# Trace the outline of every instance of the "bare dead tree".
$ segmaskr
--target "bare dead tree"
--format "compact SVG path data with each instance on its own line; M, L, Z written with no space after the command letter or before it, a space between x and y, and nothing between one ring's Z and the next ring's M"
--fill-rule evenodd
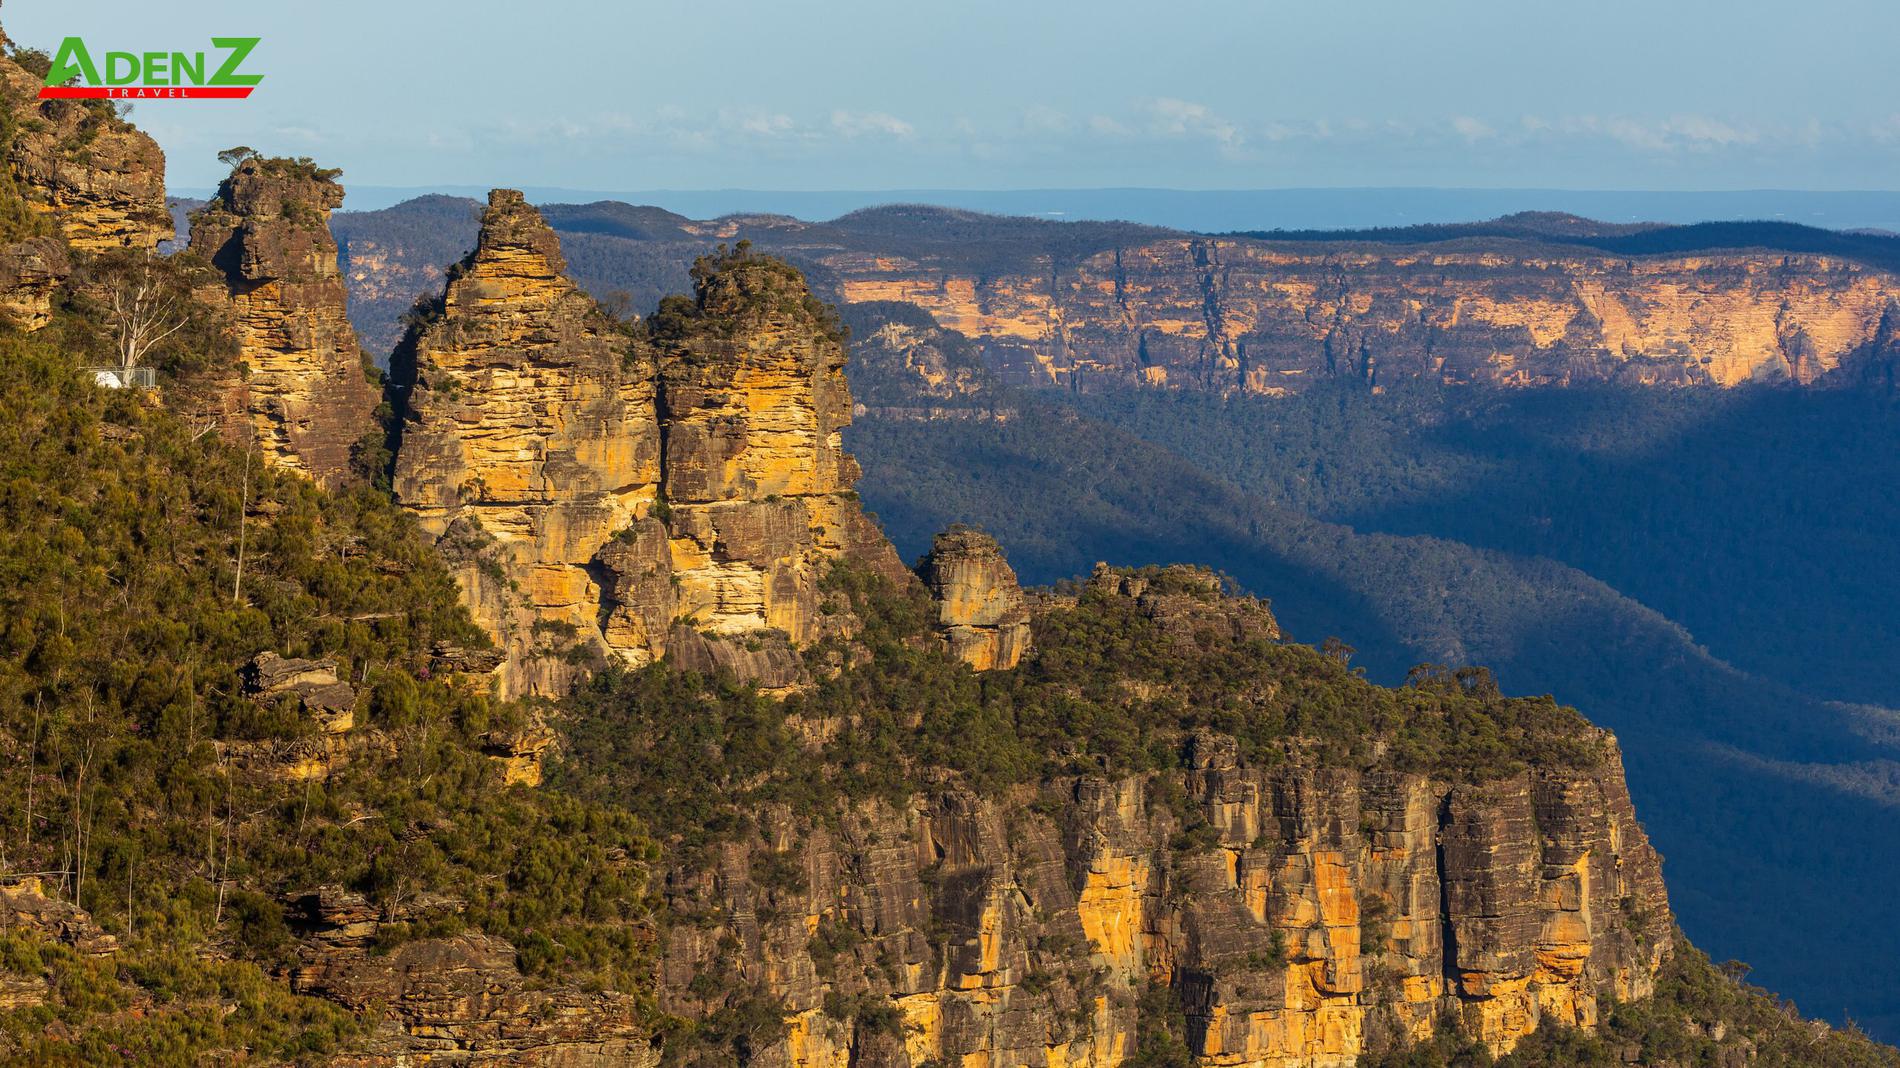
M115 348L122 369L133 369L157 345L187 325L181 297L149 263L141 263L128 269L108 286L108 300L115 333Z
M251 458L256 428L252 426L252 441L247 442L246 446L242 496L238 519L239 525L239 537L237 551L232 604L237 605L240 601L247 533L246 516L248 512L250 497L250 476Z
M37 757L41 723L41 693L35 692L33 716L29 754L26 767L27 773L25 804L22 823L22 856L30 859L32 848L34 789L37 770Z
M232 848L231 843L234 802L233 787L230 768L224 755L220 753L219 760L220 768L224 776L226 788L226 810L224 824L224 851L222 868L217 873L217 901L214 916L214 926L220 924L225 903L229 868Z

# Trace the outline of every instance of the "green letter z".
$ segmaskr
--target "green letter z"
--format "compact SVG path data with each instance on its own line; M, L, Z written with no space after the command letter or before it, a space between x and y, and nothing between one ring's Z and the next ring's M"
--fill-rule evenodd
M207 85L253 86L262 81L263 75L235 73L238 67L261 40L256 37L212 37L212 44L218 48L229 49L230 53L223 63L213 74Z

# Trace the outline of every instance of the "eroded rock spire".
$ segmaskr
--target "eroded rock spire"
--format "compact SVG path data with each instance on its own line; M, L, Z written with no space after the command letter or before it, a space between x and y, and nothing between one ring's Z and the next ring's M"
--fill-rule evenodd
M223 279L223 292L204 294L207 300L227 302L245 371L235 401L249 427L239 436L253 441L269 463L305 473L322 485L332 488L350 479L352 449L371 432L378 393L365 374L361 350L347 316L347 296L328 219L344 198L335 171L321 170L308 160L250 158L238 163L208 206L193 218L190 253L203 257Z
M1030 645L1029 615L1017 578L993 537L971 527L954 527L937 536L918 570L938 609L938 626L951 653L980 671L1013 668Z
M565 265L556 236L518 191L496 190L489 199L476 249L451 273L440 307L414 328L391 368L403 411L392 482L397 496L442 540L474 613L508 654L503 679L506 693L559 693L587 657L609 651L600 620L603 595L594 573L598 553L651 509L658 493L660 454L653 367L624 332L564 275Z

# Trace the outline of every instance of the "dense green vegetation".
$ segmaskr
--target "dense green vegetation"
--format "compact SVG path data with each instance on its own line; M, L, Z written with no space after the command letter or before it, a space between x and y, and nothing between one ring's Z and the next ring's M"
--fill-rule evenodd
M810 294L799 271L781 259L757 252L748 241L742 240L695 258L689 272L695 296L668 295L643 322L645 335L661 353L691 364L722 357L733 335L767 316L802 323L841 345L848 339L835 307Z
M1230 483L1300 512L1365 531L1441 537L1476 546L1555 559L1588 573L1682 624L1722 659L1813 694L1884 703L1900 697L1900 619L1887 609L1900 598L1900 571L1879 565L1900 550L1900 500L1880 490L1900 477L1900 408L1888 397L1855 391L1741 391L1576 389L1553 393L1398 387L1379 397L1342 383L1285 400L1129 392L1075 398L1082 411L1177 453Z
M1202 727L1235 736L1243 761L1273 765L1295 752L1335 766L1393 766L1457 780L1482 781L1513 773L1530 761L1553 766L1593 766L1602 753L1582 717L1546 698L1505 699L1484 673L1420 670L1410 685L1395 690L1373 686L1346 665L1346 653L1278 642L1264 607L1247 600L1220 602L1206 588L1185 583L1178 594L1192 619L1174 626L1140 611L1132 599L1083 586L1073 603L1038 615L1032 657L1015 671L974 674L930 639L930 603L919 588L902 593L872 575L842 567L829 580L829 596L845 600L868 623L860 640L872 655L781 703L729 682L656 668L600 675L567 706L568 748L554 783L580 796L629 809L668 840L695 846L746 827L747 815L774 801L804 813L837 813L840 800L879 797L896 804L951 772L985 793L1073 774L1131 774L1179 767L1188 733ZM802 745L792 723L843 722L822 745ZM808 651L815 665L838 661L843 650L822 645ZM1166 589L1173 573L1150 571L1151 588Z
M9 757L0 773L0 861L9 872L41 872L50 892L79 904L126 941L110 994L89 994L93 965L74 965L51 1010L91 1041L150 1051L147 1063L189 1064L225 1046L296 1050L303 1039L276 1031L307 1015L313 1040L327 1043L350 1028L334 1011L271 994L266 1007L203 1027L196 999L227 989L264 999L255 965L279 966L294 947L280 900L286 892L332 882L359 890L388 910L432 892L464 903L435 930L471 925L515 940L529 975L586 976L631 992L649 985L647 841L628 815L553 793L503 789L481 741L522 712L429 675L434 644L485 642L459 605L453 582L402 511L367 488L330 496L126 391L98 390L56 342L84 324L67 324L39 337L0 333L0 741ZM290 763L324 744L292 703L255 701L241 691L239 667L265 650L328 659L365 694L357 717L379 741L332 754L343 766L321 781L291 776ZM159 1005L141 1028L101 1004ZM24 948L9 967L36 969Z
M45 983L46 1003L0 1014L0 1033L13 1041L0 1045L0 1063L41 1068L73 1068L111 1064L163 1065L181 1068L201 1064L211 1051L241 1051L261 1060L295 1064L346 1047L365 1024L326 1000L292 995L285 985L251 962L203 957L193 946L201 932L191 925L187 905L109 957L88 957L65 945L22 934L0 935L0 985Z

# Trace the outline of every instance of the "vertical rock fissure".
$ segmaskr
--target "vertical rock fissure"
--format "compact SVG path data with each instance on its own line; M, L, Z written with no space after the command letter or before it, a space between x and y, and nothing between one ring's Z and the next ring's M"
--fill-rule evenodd
M1448 993L1458 990L1459 977L1456 965L1458 957L1458 942L1451 901L1451 883L1446 854L1446 838L1452 819L1450 789L1438 801L1436 826L1434 836L1435 861L1439 892L1439 911L1441 969Z

